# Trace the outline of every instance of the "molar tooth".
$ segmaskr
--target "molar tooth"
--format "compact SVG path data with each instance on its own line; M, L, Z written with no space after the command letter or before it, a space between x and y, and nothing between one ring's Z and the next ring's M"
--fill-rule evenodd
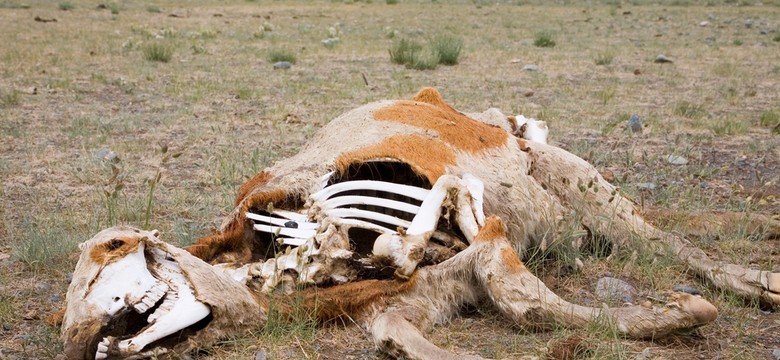
M142 302L138 302L140 303L134 305L134 310L135 308L136 312L140 314L146 312L149 308L147 305Z

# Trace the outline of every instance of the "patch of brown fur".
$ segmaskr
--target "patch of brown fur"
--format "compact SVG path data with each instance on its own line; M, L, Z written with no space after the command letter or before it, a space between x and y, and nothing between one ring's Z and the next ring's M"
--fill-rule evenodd
M264 209L273 204L280 204L288 199L288 194L285 190L281 189L252 193L256 188L247 188L249 193L239 200L240 210L235 218L225 227L221 233L208 236L200 239L185 249L194 256L211 263L219 263L223 262L234 263L245 263L250 261L252 256L252 247L253 231L251 227L251 222L247 220L245 213L251 208Z
M90 258L94 263L103 265L107 264L128 254L137 250L140 242L146 238L139 238L125 237L123 238L117 238L107 241L95 246L90 250L89 255Z
M458 112L447 103L446 103L439 91L434 88L430 87L424 87L411 99L414 101L422 102L430 104L451 112Z
M480 242L488 242L505 241L508 245L507 234L507 227L498 216L493 215L487 218L485 224L475 237L475 243ZM509 272L514 273L525 271L525 268L517 253L513 250L511 246L507 246L500 249L501 262Z
M486 218L485 224L479 231L476 236L474 241L477 242L483 241L488 242L492 242L502 238L506 238L507 234L507 227L499 217L495 215L492 215Z
M241 186L238 192L237 198L234 206L238 206L245 197L255 189L259 188L269 182L273 176L268 172L262 171L243 184Z
M529 148L528 143L525 139L519 138L518 137L517 142L519 147L521 151L527 152L530 151L530 146Z
M64 318L66 310L64 306L59 309L53 313L46 317L45 321L48 325L52 326L56 326L58 327L62 325Z
M415 101L399 101L389 106L374 111L374 119L381 121L392 121L434 131L446 142L459 149L473 153L505 145L509 134L499 128L476 121L457 111L443 101L439 93L435 89L425 88L414 97Z
M337 159L335 164L337 172L344 174L349 168L353 164L370 160L385 158L390 158L399 160L409 164L416 173L426 177L431 184L435 183L438 178L446 173L446 167L455 165L456 159L453 150L442 141L419 135L395 135L387 138L379 144L371 146L354 151L341 154Z
M360 316L375 306L383 306L389 299L406 291L415 285L414 275L409 281L388 280L367 280L339 285L327 288L308 288L301 293L303 310L308 314L316 314L316 319L320 322L326 322L346 317L353 318ZM289 304L296 303L285 298L275 302L281 305L280 311L286 314L293 314Z

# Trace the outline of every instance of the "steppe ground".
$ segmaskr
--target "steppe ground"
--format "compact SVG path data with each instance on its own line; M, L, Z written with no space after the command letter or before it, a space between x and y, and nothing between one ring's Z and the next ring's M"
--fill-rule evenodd
M212 231L231 208L239 183L275 161L295 153L315 131L340 113L376 99L411 97L422 86L436 86L457 109L473 113L495 106L507 114L521 113L548 121L552 142L590 161L645 208L670 209L681 215L668 228L684 231L686 213L699 210L749 211L777 217L780 210L780 119L780 8L777 1L645 2L593 1L566 4L516 1L379 1L367 2L283 1L83 1L1 0L0 5L0 281L0 359L54 358L61 349L57 331L42 320L61 305L77 255L76 245L104 227L120 223L161 229L165 240L183 246ZM635 265L630 252L611 257L587 256L581 273L558 261L538 261L535 269L550 287L570 300L598 306L593 284L607 273L633 284L642 297L658 298L676 285L694 286L722 312L715 322L696 331L653 341L622 340L606 327L534 331L513 326L489 308L474 308L466 315L427 333L436 344L452 351L494 358L542 357L575 336L590 350L580 357L599 359L772 359L772 350L780 348L780 314L713 289L675 262L661 257ZM261 350L274 359L368 359L380 357L363 329L336 325L315 330L305 324L257 331L192 354L193 359L248 359ZM462 38L465 46L458 65L420 71L391 63L388 50L397 39L426 40L444 34ZM750 239L738 228L707 238L692 239L713 256L765 269L777 269L780 259L780 241ZM287 52L297 59L289 70L274 70L270 54ZM642 133L627 132L625 122L634 113L645 123ZM684 156L688 165L669 165L668 155ZM534 41L547 36L556 46L539 48ZM654 63L660 53L673 59L673 63ZM322 39L339 37L334 46L323 46ZM526 64L538 65L538 71L522 70Z

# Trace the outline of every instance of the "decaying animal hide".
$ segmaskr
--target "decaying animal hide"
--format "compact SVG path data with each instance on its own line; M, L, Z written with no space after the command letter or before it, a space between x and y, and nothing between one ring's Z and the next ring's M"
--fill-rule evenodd
M381 350L406 358L447 359L455 357L423 339L421 329L448 320L463 305L487 301L516 323L553 322L568 326L582 326L601 317L613 321L620 332L633 337L657 337L673 331L703 325L715 319L718 310L701 297L676 292L661 306L633 306L609 309L577 306L560 299L522 265L519 254L532 246L555 240L557 225L577 211L583 230L612 241L614 251L638 244L673 254L717 287L775 305L780 304L780 275L714 261L684 238L658 230L643 219L633 203L600 176L590 164L564 150L546 144L546 124L532 119L506 116L494 109L478 114L462 114L445 103L437 91L426 87L411 100L389 100L369 104L345 113L324 127L298 155L281 161L252 178L240 188L235 208L217 234L203 238L184 251L158 240L158 234L125 227L107 229L82 245L82 254L68 293L63 338L69 358L142 358L164 353L173 354L263 325L270 297L285 297L296 285L311 285L303 293L304 305L324 321L346 315L366 325Z

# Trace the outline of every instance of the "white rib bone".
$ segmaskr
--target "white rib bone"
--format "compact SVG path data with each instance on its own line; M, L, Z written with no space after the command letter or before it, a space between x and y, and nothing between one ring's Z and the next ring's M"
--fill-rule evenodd
M332 209L327 211L327 215L344 218L360 218L378 221L389 224L408 228L412 223L406 220L400 219L393 216L375 212L365 210L350 208L343 209Z
M372 223L363 220L355 219L334 219L330 221L336 225L360 228L376 231L382 233L397 233L397 231Z
M311 230L291 228L271 226L260 224L255 224L253 228L259 231L275 234L287 236L301 238L308 238L312 237L316 234L316 230Z
M170 259L165 252L158 249L153 249L152 256L155 260L157 275L170 286L172 292L176 293L178 297L171 311L158 317L153 323L135 337L118 342L118 349L123 353L138 353L151 343L196 323L210 314L210 308L196 299L186 277L182 273L178 263Z
M413 214L417 214L420 207L415 205L399 201L381 198L365 196L351 195L353 196L341 196L332 198L324 202L321 207L325 209L332 209L347 205L370 205L383 207L402 211Z
M328 199L338 193L355 190L370 190L381 191L398 194L420 200L424 200L430 190L417 187L387 182L366 180L359 180L357 181L348 181L331 185L321 190L314 194L310 195L310 198L315 201L322 201Z
M290 211L278 209L274 209L272 213L288 219L300 222L307 222L309 218L305 215Z
M281 243L285 245L296 246L300 246L306 244L306 242L310 240L311 238L307 239L299 238L278 238L277 240L281 242Z
M319 226L319 224L305 221L300 221L282 218L278 218L246 212L246 217L250 219L263 222L268 224L280 226L285 226L286 223L293 221L297 224L298 229L312 230L316 230Z

